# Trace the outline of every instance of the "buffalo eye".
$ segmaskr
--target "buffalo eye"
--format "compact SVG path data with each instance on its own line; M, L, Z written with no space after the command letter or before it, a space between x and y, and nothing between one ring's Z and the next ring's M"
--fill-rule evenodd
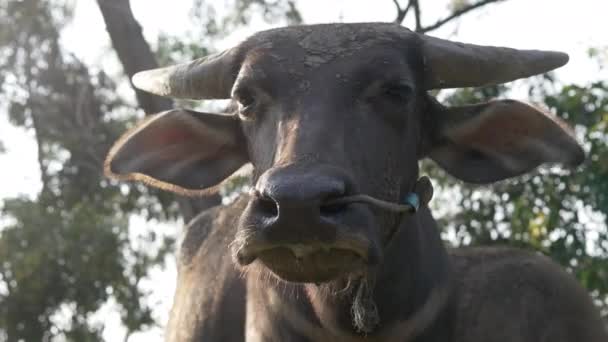
M403 104L408 103L411 99L414 92L413 87L409 83L403 82L391 82L384 85L382 89L382 95L388 99L395 102Z
M252 91L247 89L241 89L234 93L235 98L238 103L238 113L241 118L246 119L253 119L254 112L254 108L256 104L256 99Z

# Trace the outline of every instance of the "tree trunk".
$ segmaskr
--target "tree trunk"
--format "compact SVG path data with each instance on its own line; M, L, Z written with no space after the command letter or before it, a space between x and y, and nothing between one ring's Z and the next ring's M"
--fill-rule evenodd
M149 45L144 39L141 27L134 17L131 9L129 0L97 0L100 9L106 25L111 41L126 74L130 79L137 72L158 67L155 57ZM201 211L221 203L220 194L216 193L211 195L193 198L178 196L177 200L185 222L189 221ZM144 92L133 87L138 102L147 115L164 111L172 108L172 101L161 97Z

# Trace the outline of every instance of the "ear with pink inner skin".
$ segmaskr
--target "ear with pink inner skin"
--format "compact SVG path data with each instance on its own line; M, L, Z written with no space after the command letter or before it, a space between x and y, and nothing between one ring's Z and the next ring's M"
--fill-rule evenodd
M486 103L459 107L448 108L437 105L432 115L439 121L435 129L435 137L428 155L449 173L462 180L473 183L490 183L523 174L544 163L556 163L568 166L576 166L584 160L584 152L576 140L572 131L564 121L547 112L515 100L499 100Z
M105 174L110 177L125 180L143 181L158 188L186 195L196 195L209 191L237 170L248 161L244 138L238 120L232 116L203 113L186 110L171 110L153 116L125 134L117 141L108 154L104 167Z

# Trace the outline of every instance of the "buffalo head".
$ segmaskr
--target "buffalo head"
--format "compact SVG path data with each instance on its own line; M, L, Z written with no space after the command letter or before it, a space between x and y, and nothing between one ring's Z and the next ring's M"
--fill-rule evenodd
M382 262L387 237L397 222L397 216L362 204L332 205L330 201L340 197L363 193L388 201L396 201L412 188L418 176L418 161L428 156L455 177L468 182L487 183L522 174L544 163L578 164L583 158L583 153L567 126L559 119L546 112L519 102L507 100L449 108L440 104L426 92L432 89L480 86L502 83L548 71L565 64L569 58L562 53L479 46L452 42L418 34L394 24L364 23L360 24L332 24L281 28L257 33L232 49L182 65L141 72L133 77L134 84L141 89L160 95L193 99L234 99L238 107L234 113L226 115L203 113L179 109L157 114L127 133L112 149L106 162L106 173L122 179L141 180L159 188L183 194L195 195L210 191L246 163L253 164L253 191L246 209L242 213L233 251L234 259L243 266L258 261L281 279L298 282L325 282L349 275L363 273L371 266Z

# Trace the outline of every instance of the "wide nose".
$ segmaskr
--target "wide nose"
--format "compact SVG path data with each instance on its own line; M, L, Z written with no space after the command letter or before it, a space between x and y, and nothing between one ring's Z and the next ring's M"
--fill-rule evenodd
M348 176L338 170L325 168L309 169L311 168L285 167L270 170L261 176L257 183L254 197L251 204L251 214L255 216L258 223L258 228L262 229L267 240L277 243L305 243L313 241L328 242L334 240L336 233L335 220L346 210L346 206L325 205L331 199L341 197L346 195L352 191L352 183Z

